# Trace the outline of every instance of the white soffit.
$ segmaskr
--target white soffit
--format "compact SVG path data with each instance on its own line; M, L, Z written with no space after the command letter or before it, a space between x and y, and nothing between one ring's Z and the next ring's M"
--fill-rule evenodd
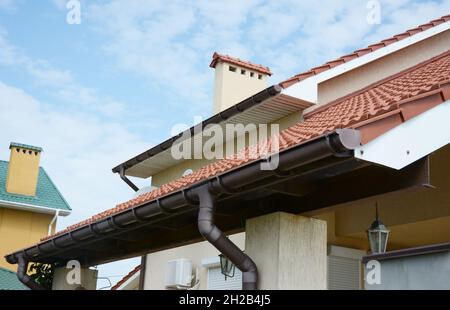
M399 170L427 155L441 148L450 143L450 100L449 100L417 116L394 128L363 146L355 149L355 157L366 161L371 162Z
M262 124L270 124L275 122L296 112L302 111L312 106L313 103L284 94L284 90L279 94L269 98L262 102L219 123L223 130L226 124L253 124L257 125ZM127 169L125 173L127 176L131 176L143 178L147 178L173 166L186 161L183 159L178 160L173 158L170 148L158 153ZM179 140L184 141L191 139L189 138ZM199 137L199 133L192 138ZM178 145L179 141L173 145Z
M435 26L389 45L337 66L305 79L287 88L283 93L290 96L312 102L316 104L318 95L316 86L322 82L330 79L359 67L414 44L446 31L450 29L450 20L439 25Z

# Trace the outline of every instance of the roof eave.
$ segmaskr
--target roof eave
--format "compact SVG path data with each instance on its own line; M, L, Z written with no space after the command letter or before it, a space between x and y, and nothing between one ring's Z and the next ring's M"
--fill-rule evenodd
M7 207L7 208L19 210L32 212L45 214L49 214L53 215L58 211L59 216L67 216L71 214L71 210L68 210L56 208L52 208L34 205L8 201L4 200L0 200L0 206Z
M184 132L170 138L161 143L138 155L118 165L111 170L115 173L119 173L123 168L126 176L126 170L143 161L158 154L163 151L169 148L185 133L192 134L197 126L201 125L202 129L208 125L221 123L221 122L247 110L250 108L260 104L265 100L271 97L278 95L282 90L279 85L273 85L252 96L223 111L212 116L201 123L194 126Z

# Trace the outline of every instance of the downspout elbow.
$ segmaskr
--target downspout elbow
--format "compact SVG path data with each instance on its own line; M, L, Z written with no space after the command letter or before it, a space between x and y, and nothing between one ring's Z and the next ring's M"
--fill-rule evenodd
M32 290L45 290L45 288L39 284L34 281L27 273L28 261L25 260L23 256L19 256L18 259L18 265L17 276L20 281L26 286Z
M258 272L257 267L253 260L223 234L223 232L214 224L214 215L216 203L216 198L214 194L210 192L208 186L200 187L198 192L199 200L198 228L203 237L207 240L232 262L242 273L242 288L245 290L257 290Z
M124 168L125 167L121 166L119 173L121 179L131 188L136 192L140 190L139 189L131 180L126 177Z

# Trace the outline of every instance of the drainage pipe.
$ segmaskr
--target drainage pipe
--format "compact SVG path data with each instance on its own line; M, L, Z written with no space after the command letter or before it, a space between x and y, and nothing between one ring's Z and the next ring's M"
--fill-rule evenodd
M256 290L257 288L258 273L256 265L251 258L242 251L231 241L223 233L214 223L214 216L217 200L217 194L212 192L208 184L196 189L198 196L199 203L198 226L199 231L207 240L233 263L238 269L242 271L242 286L243 290Z
M131 188L136 192L140 189L131 181L131 180L127 178L124 171L124 168L123 165L120 169L120 178Z
M23 256L24 255L20 255L18 258L18 263L17 276L20 281L25 285L32 290L45 290L45 288L39 284L37 283L27 274L28 262Z

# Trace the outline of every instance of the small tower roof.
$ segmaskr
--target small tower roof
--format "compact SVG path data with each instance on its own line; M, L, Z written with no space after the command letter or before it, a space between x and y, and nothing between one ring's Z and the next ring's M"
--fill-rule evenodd
M248 61L246 61L227 55L223 55L216 52L213 55L210 65L211 68L215 68L215 67L219 61L220 61L232 64L262 73L270 76L272 73L269 67L267 67L257 64L252 63Z

